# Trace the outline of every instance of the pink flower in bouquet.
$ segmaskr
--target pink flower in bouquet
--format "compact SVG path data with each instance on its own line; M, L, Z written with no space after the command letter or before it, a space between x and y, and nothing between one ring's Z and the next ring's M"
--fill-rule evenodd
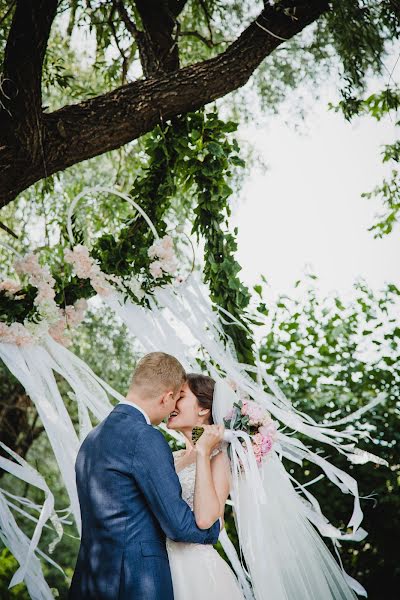
M246 409L246 413L249 417L249 425L256 425L262 423L264 415L264 411L263 407L254 401L251 400L246 403L247 407Z
M267 425L263 425L263 426L259 428L259 431L263 436L271 438L272 441L275 441L277 437L277 429L276 424L271 418L271 420Z
M271 439L272 438L262 436L261 452L264 456L269 453L272 447L273 443Z
M262 449L260 445L254 444L253 445L253 451L256 457L259 456L261 456L262 452Z
M252 438L253 443L259 446L262 444L263 440L263 436L259 433L256 433Z
M248 414L248 405L247 401L245 401L242 406L241 413L244 416Z

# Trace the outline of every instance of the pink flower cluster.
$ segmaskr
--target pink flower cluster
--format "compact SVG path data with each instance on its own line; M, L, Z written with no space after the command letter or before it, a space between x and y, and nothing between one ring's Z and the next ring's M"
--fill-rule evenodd
M55 289L54 291L55 280L52 276L48 266L42 267L39 263L38 257L33 253L29 253L14 263L15 270L18 274L27 276L29 282L32 286L36 287L38 291L34 301L39 313L42 318L52 322L56 321L59 315L59 310L55 300Z
M257 463L260 465L264 457L268 455L277 439L277 428L276 423L271 417L270 413L263 408L260 404L250 399L247 399L235 405L229 412L224 419L226 426L230 427L237 430L244 430L249 434L252 443L252 447ZM243 445L245 452L247 448L243 441Z
M258 426L258 433L252 436L253 449L257 462L261 463L262 459L270 452L277 437L277 429L276 422L271 417L270 413L262 409L261 405L257 405L257 409L249 409L252 416L250 423L254 426ZM257 403L249 400L246 404L247 411L249 408L249 404L253 405ZM258 418L256 420L256 413Z
M153 259L154 259L149 268L151 274L155 279L161 277L164 273L168 274L172 274L176 272L178 264L173 245L173 240L168 234L162 238L153 243L153 244L148 251L148 256Z
M255 425L263 423L265 416L265 411L260 404L256 402L251 400L243 401L242 411L242 415L247 415L249 418L249 425Z
M16 344L20 346L32 343L49 333L57 341L67 346L71 342L66 334L66 330L76 326L82 321L87 305L86 300L82 299L78 300L74 306L68 306L64 309L59 308L55 301L55 292L54 288L55 282L48 267L42 267L39 263L38 258L34 253L30 253L15 262L15 269L18 274L27 276L30 284L38 289L34 302L41 318L38 322L25 319L24 323L15 322L10 325L0 322L0 342ZM0 283L0 290L4 290L9 294L16 294L22 287L16 282L7 280Z
M67 263L72 264L75 274L82 279L89 279L94 290L100 295L107 296L111 291L111 287L105 274L101 270L96 260L91 257L87 247L79 244L72 249L64 249L64 257Z
M54 301L55 293L54 289L55 281L51 274L50 269L46 266L42 267L39 263L38 257L33 253L29 253L14 263L16 272L20 275L27 275L29 283L38 289L34 302L36 306L40 307L40 305L46 302L49 308L51 304L53 310L56 305Z
M19 346L26 345L32 343L34 340L33 336L32 336L22 323L15 322L10 325L0 322L0 343L10 343L15 344Z
M11 280L5 280L0 282L0 291L4 291L7 297L12 297L21 290L21 286L17 281Z
M70 346L71 340L68 334L70 333L72 328L76 327L80 324L84 317L85 312L87 308L87 301L84 299L80 299L76 301L74 305L67 305L65 309L61 309L61 318L55 323L49 327L49 333L55 341L65 346Z
M256 433L252 438L253 451L257 462L261 463L263 457L269 453L272 448L273 444L272 438L261 433Z

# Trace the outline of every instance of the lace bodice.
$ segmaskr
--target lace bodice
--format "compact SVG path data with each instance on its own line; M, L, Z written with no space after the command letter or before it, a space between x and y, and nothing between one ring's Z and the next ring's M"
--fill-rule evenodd
M182 489L182 497L190 507L193 511L194 503L195 476L196 474L196 466L195 462L194 462L181 470L178 474Z
M194 505L194 492L195 488L196 466L196 461L184 467L177 473L181 484L182 490L182 497L193 511ZM182 451L177 451L173 453L175 465L176 465L178 457L180 456ZM214 456L220 452L222 448L218 447L213 450L210 456Z

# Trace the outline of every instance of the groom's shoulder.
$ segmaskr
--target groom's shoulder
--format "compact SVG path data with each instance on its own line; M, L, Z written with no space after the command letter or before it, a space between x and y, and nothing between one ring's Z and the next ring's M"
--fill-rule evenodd
M97 427L102 430L102 434L107 436L110 435L115 436L116 434L120 438L133 440L138 435L140 435L145 428L152 429L142 417L139 412L134 409L129 410L130 406L126 411L124 406L120 405L116 405L113 409Z
M167 452L172 453L169 444L160 430L146 423L143 423L141 428L136 431L137 437L135 448L137 452L143 451L146 452L150 451L154 454Z

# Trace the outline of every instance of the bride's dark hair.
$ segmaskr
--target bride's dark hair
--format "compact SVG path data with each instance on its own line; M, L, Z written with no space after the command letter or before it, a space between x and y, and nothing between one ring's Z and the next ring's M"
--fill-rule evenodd
M196 397L200 406L204 408L210 409L209 423L213 425L212 411L213 395L214 391L215 381L210 377L206 375L194 373L189 373L187 376L187 382L190 390Z

